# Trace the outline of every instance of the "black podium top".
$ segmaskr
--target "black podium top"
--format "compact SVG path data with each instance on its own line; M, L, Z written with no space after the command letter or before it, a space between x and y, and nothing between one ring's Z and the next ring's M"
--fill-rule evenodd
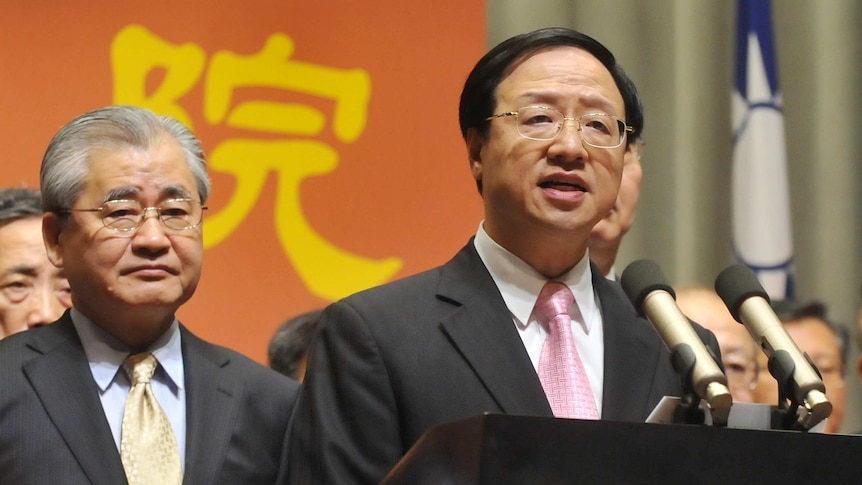
M427 431L381 483L388 484L517 484L626 483L832 483L857 483L862 477L862 437L788 431L731 429L697 425L675 425L575 420L488 414L437 426Z

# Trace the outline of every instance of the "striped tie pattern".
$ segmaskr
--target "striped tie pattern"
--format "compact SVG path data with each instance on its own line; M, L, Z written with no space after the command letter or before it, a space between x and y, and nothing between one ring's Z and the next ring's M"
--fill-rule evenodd
M563 283L551 281L544 286L537 300L535 309L548 321L548 333L541 352L538 370L539 378L555 417L586 419L599 419L598 413L594 397L586 374L575 344L571 328L571 319L569 315L569 308L574 302L574 296L569 288Z
M121 447L121 457L129 485L178 485L182 483L183 473L176 440L170 423L154 396L150 382L157 364L155 357L149 353L133 354L125 360L124 367L132 380L132 387L126 401L122 424Z

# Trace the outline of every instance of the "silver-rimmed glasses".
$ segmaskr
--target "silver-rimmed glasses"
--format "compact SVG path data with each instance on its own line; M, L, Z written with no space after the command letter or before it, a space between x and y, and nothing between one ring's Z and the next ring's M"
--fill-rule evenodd
M576 117L567 117L557 110L546 106L527 106L515 111L497 114L490 116L486 120L497 118L515 116L516 120L517 131L524 138L540 141L550 141L558 136L567 120L576 122L578 131L583 142L597 148L617 148L623 143L627 132L632 132L633 128L626 125L624 121L611 115L600 113L591 113Z
M208 208L195 200L187 198L180 198L163 201L156 206L144 207L136 200L113 200L105 202L102 206L90 209L69 209L58 213L83 212L96 212L105 227L113 231L127 232L137 230L143 223L149 211L155 211L159 219L165 228L177 231L194 228L201 223L203 216L203 211Z

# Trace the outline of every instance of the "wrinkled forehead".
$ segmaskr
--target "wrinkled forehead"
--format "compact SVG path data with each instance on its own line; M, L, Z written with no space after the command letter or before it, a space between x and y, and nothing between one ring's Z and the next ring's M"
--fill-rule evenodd
M117 200L140 200L144 195L144 191L139 187L131 185L125 185L112 188L107 191L104 196L104 201ZM184 198L193 198L193 194L184 184L170 184L160 187L157 192L158 199L162 200Z
M91 149L85 191L91 197L98 197L104 201L113 200L138 200L145 198L163 200L173 198L194 198L197 193L194 176L189 167L184 153L177 143L170 139L144 147L122 146L113 148L103 147Z
M495 102L499 105L507 100L516 104L545 103L555 105L563 104L574 100L580 103L620 117L625 117L625 107L623 97L612 74L602 62L587 50L572 46L553 46L536 50L520 57L507 68L495 90Z

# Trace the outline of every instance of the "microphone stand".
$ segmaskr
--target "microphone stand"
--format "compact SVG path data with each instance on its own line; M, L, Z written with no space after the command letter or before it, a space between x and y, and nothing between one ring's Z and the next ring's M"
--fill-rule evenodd
M685 344L681 344L674 347L671 352L671 362L673 367L681 378L682 389L682 393L678 407L674 411L674 423L681 424L705 424L705 412L700 406L701 397L697 395L692 384L693 378L693 372L696 362L696 357L690 347Z
M788 352L784 350L777 350L768 358L768 369L771 375L778 381L778 405L773 408L771 415L771 425L772 429L799 431L807 432L808 428L802 425L800 418L804 403L797 400L792 389L793 383L793 376L796 367L794 361ZM823 379L821 373L811 360L807 353L803 354L819 377Z
M701 398L694 389L693 380L693 373L697 359L696 355L688 344L678 344L671 351L671 362L673 367L680 376L682 385L682 394L680 398L680 403L674 411L674 423L681 424L706 424L706 416L704 410L700 405ZM710 406L712 424L719 427L727 426L731 402L724 403L716 401L716 406ZM722 387L726 391L726 388Z

